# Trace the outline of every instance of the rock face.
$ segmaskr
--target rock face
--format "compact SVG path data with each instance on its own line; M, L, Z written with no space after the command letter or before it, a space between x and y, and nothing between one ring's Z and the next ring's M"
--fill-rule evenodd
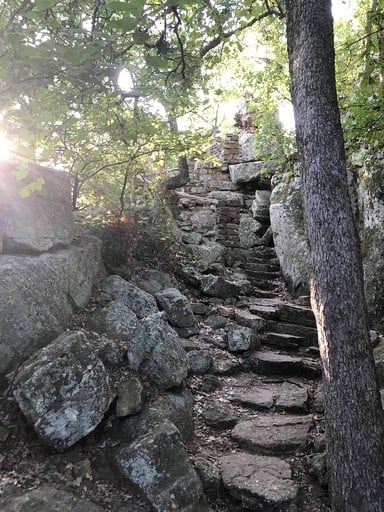
M141 320L138 324L128 349L127 355L130 366L135 370L141 370L156 384L166 389L179 386L186 377L188 372L186 360L186 354L181 344L177 334L164 319L164 313L158 313L149 316Z
M358 170L358 185L357 189L359 216L361 246L363 262L365 285L365 293L370 320L373 327L384 328L384 317L383 313L384 309L384 257L383 259L384 250L384 154L380 161L379 157L371 166L366 166Z
M281 182L272 190L270 212L270 217L276 253L280 263L282 273L292 292L299 294L307 294L309 287L309 255L304 231L299 178L293 178L289 183Z
M139 489L150 502L156 512L167 512L174 510L181 512L208 512L208 507L205 501L201 482L188 457L180 440L180 433L172 423L165 421L148 434L141 436L129 445L122 447L117 454L116 461L122 476Z
M104 415L115 396L107 373L103 364L96 355L95 344L87 340L82 332L63 333L49 345L39 351L23 365L16 377L14 384L14 395L19 406L26 417L33 425L36 432L44 443L56 449L61 450L68 448L92 431L102 419Z
M73 217L71 199L71 187L69 175L64 172L31 164L27 165L21 163L0 163L0 238L2 238L3 252L44 252L53 247L70 244L73 238ZM21 198L23 187L33 182L42 184L41 190L35 190L27 197ZM18 180L17 174L23 178Z
M242 502L244 508L260 512L290 512L295 510L295 503L298 493L298 488L291 478L291 469L288 463L278 458L253 455L246 453L238 453L223 457L221 461L222 476L224 485L231 495Z
M0 375L3 375L13 367L53 339L63 330L72 312L72 304L82 308L88 300L100 266L100 240L94 237L86 237L65 249L34 256L20 255L0 255L0 280L1 284L0 305Z
M250 248L255 246L259 244L261 239L261 231L263 227L261 223L254 219L250 216L244 214L240 216L239 229L239 234L240 246L243 248Z

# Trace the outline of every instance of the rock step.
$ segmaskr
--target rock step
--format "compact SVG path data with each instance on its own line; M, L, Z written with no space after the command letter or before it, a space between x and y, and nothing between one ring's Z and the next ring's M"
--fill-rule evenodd
M307 444L307 439L309 431L313 424L313 418L311 415L303 416L295 416L270 414L260 416L255 419L244 421L237 424L232 431L231 435L239 444L241 448L253 453L264 455L287 455L305 451Z
M258 260L254 261L253 259L248 259L244 264L244 265L247 269L257 272L255 271L266 272L276 272L280 271L280 266L276 263L272 262L269 260L266 261L262 260Z
M290 505L296 503L299 489L297 485L292 479L292 471L289 463L276 457L270 457L254 455L242 452L228 455L221 458L220 462L223 484L225 488L231 496L241 502L244 509L251 510L275 512L285 510L291 510Z
M304 358L268 351L260 352L254 352L249 358L249 362L253 371L258 374L267 375L294 376L299 376L311 379L319 379L321 376L321 367L319 362L308 358Z
M252 296L256 297L257 298L278 298L279 296L279 294L272 291L259 289L260 288L253 288L252 291Z
M279 260L275 257L270 257L269 255L263 256L259 256L251 255L253 256L248 256L244 259L247 264L257 265L256 264L264 265L268 264L272 266L277 269L280 269L280 265Z
M253 267L247 266L246 265L245 270L248 278L254 280L260 279L263 280L269 280L273 281L280 278L281 276L280 272L273 272L265 271L253 270Z
M258 304L249 304L248 308L249 308L250 313L255 314L264 318L267 320L276 320L280 317L278 315L280 307L278 305Z
M267 330L276 333L290 335L294 336L298 336L302 338L306 341L305 345L308 346L317 344L318 337L317 330L314 328L297 324L293 324L276 321L272 320L268 320L267 326Z
M297 414L308 414L308 387L305 385L300 385L289 382L283 382L283 384L273 384L266 388L253 388L249 390L239 391L234 392L228 397L231 402L254 410L263 411L270 411L274 410Z
M269 290L273 291L278 289L280 283L272 280L266 280L251 278L250 280L258 289L265 290ZM249 278L251 276L247 276L249 280Z
M299 350L304 344L305 346L308 344L306 339L300 336L272 332L268 332L263 335L263 344L276 348L284 350Z
M316 323L314 315L312 310L308 307L301 306L289 304L284 304L280 309L280 319L285 322L307 326L314 328L316 328Z

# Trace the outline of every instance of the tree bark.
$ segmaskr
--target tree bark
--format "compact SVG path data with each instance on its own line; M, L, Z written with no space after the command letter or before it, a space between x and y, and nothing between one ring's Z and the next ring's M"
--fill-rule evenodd
M301 163L303 208L312 266L311 299L317 322L324 380L328 469L332 508L333 512L384 512L384 436L383 417L369 333L364 295L361 256L348 191L343 138L336 93L334 59L333 26L330 0L287 0L287 37L291 82L291 91L295 114L297 139Z

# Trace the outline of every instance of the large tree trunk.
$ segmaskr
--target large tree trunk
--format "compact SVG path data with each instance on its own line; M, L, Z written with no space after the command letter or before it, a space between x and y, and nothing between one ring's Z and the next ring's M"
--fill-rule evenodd
M363 287L362 267L357 233L355 227L348 192L343 139L336 94L334 61L333 28L330 0L287 0L287 34L292 96L296 118L297 138L302 169L303 208L312 266L311 298L319 333L319 343L323 367L326 406L325 410L329 476L332 508L333 512L384 512L384 440L383 413L380 401L369 333Z

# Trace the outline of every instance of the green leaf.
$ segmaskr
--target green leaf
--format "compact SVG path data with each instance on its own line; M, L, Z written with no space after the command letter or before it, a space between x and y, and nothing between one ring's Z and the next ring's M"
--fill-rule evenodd
M22 199L28 198L31 194L32 192L29 185L26 185L20 189L19 194Z
M136 44L144 44L149 40L150 36L145 32L135 32L133 35L133 42Z
M112 10L116 12L129 12L131 11L131 7L130 3L126 2L112 1L107 4L108 9Z
M17 181L21 181L25 179L27 177L28 173L28 163L24 162L20 164L19 165L17 169L18 170L13 171L13 175L14 175Z
M34 5L34 10L39 11L44 11L51 8L52 7L57 3L55 0L35 0Z
M168 62L160 57L156 56L146 55L145 58L146 62L148 65L153 67L165 69L169 66Z

